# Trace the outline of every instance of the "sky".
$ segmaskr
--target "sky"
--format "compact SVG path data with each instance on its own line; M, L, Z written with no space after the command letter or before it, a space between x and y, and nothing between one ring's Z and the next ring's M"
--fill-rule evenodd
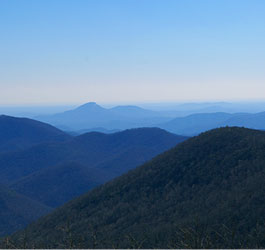
M185 101L265 100L265 0L260 0L0 0L0 105L71 104L92 101L103 103L162 102Z

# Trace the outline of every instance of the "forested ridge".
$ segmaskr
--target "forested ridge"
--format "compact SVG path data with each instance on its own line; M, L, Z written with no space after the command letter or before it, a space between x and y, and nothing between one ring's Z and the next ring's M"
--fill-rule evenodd
M114 180L107 183L68 203L54 212L32 224L24 230L13 235L9 241L18 247L26 237L27 247L38 247L61 248L69 247L82 248L110 248L114 247L125 248L172 248L256 248L265 247L264 237L265 229L265 190L264 186L265 166L265 132L235 127L226 127L206 132L196 137L189 139L134 170Z

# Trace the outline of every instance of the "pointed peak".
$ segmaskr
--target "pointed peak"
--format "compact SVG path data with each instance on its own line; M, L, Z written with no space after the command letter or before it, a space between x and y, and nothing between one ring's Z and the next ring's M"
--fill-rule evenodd
M86 106L100 106L95 102L88 102L84 104L79 107Z
M78 107L77 109L83 109L94 108L92 109L96 108L100 108L103 109L102 107L95 102L90 102L86 103Z

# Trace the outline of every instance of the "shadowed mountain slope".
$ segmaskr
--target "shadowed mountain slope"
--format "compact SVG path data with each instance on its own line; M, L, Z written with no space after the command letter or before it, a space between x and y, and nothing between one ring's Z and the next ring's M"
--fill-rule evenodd
M24 118L19 118L2 115L0 117L0 151L13 151L21 149L27 148L35 144L50 141L64 141L71 138L70 136L58 129L48 124L43 123L35 120Z
M104 134L96 132L92 132L75 137L71 140L64 142L54 143L56 142L40 144L23 151L6 153L0 155L0 163L1 167L0 172L0 182L8 184L43 168L65 162L72 161L76 161L86 165L88 168L96 165L105 163L107 160L111 160L130 150L134 150L139 151L139 158L147 158L152 157L174 146L178 143L186 139L188 137L179 136L172 134L160 129L154 128L141 128L139 129L133 129L111 134ZM125 165L125 171L130 170ZM134 157L134 162L138 157Z
M79 248L108 248L112 247L123 248L131 247L152 248L178 248L173 243L178 241L183 243L182 247L189 246L186 241L191 241L191 248L208 246L208 248L256 248L265 246L264 238L265 226L265 186L264 182L265 170L265 132L234 127L235 128L226 127L210 131L193 138L189 139L140 167L108 183L103 185L68 203L54 212L29 226L26 230L18 233L12 237L12 241L19 246L18 238L26 232L28 239L27 244L41 247L64 248L69 246ZM178 225L184 227L198 221L203 228L207 227L213 230L219 230L224 223L230 228L236 228L237 232L232 238L227 233L224 238L210 234L202 240L198 234L186 235L184 230L180 231L184 234L180 240L175 233ZM258 232L256 224L260 223Z
M8 185L21 193L50 206L56 206L61 204L83 193L89 189L115 177L120 175L152 158L158 154L163 152L188 138L182 136L178 136L156 128L143 128L128 130L108 135L96 132L84 134L66 142L41 144L26 150L13 153L8 153L0 155L0 183ZM71 188L66 186L72 182ZM53 192L49 192L52 188ZM64 190L63 194L60 192Z
M0 186L0 235L2 236L15 231L24 227L31 222L35 220L41 216L48 213L52 209L39 203L15 192L1 185Z
M16 190L24 195L33 199L37 200L42 203L52 207L56 207L86 192L94 187L99 185L110 179L112 176L107 175L105 172L98 169L88 168L78 163L74 162L67 163L61 164L54 166L45 168L21 179L13 185L12 184L12 189Z

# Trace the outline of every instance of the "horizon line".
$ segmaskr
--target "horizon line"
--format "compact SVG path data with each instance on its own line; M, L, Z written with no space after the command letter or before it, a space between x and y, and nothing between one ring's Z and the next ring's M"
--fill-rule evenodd
M44 102L38 103L33 102L23 103L0 103L0 107L12 108L13 107L51 107L58 106L56 107L65 106L79 106L88 103L95 103L99 105L142 105L140 104L147 105L155 105L160 104L164 105L177 104L208 104L215 103L213 104L220 103L265 103L265 99L259 99L219 99L213 100L209 99L195 100L197 99L189 100L164 100L158 101L160 100L154 101L127 101L129 102L121 101L115 101L111 102L107 101L106 102L102 101L88 100L89 101L79 102L66 102L56 103L52 102L42 103Z

